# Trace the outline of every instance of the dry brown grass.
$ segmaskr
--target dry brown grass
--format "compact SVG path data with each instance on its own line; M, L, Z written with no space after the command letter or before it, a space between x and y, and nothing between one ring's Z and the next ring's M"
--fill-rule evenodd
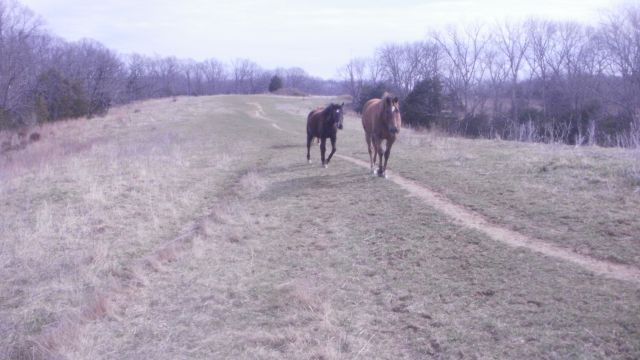
M248 194L252 196L256 196L266 189L266 183L264 179L258 175L255 171L250 171L242 176L239 182L241 187L244 194Z
M9 215L0 220L0 292L0 333L0 358L32 359L215 358L305 359L492 358L632 358L639 356L640 300L634 286L596 276L580 268L521 249L509 248L465 227L410 196L392 182L368 176L365 171L339 159L327 169L306 165L302 133L306 111L330 99L226 96L156 100L116 109L107 118L59 125L70 129L48 136L1 161L0 197ZM587 208L583 215L592 216L584 202L596 202L616 219L629 217L634 191L624 170L627 153L614 150L549 147L494 141L472 141L403 131L401 140L394 148L389 168L436 190L501 225L540 235L554 232L573 245L593 247L595 243L582 241L581 232L608 228L606 224L580 230L581 218L562 219L577 230L562 228L553 218ZM339 135L337 152L367 160L358 118L349 117ZM603 241L613 255L625 257L616 234ZM562 207L547 195L554 188ZM256 106L247 103L259 103L262 117L254 118ZM627 203L612 203L623 193ZM618 225L631 230L636 222Z
M200 177L208 172L223 172L233 168L234 156L223 152L212 155L194 152L184 146L185 138L190 137L188 147L209 139L205 136L195 137L188 131L173 128L175 112L163 109L161 100L116 109L103 119L66 121L39 127L42 139L22 149L4 154L0 159L0 189L3 201L3 216L0 220L0 267L4 281L0 284L1 322L11 329L11 335L0 340L0 355L16 357L25 352L50 354L65 353L74 347L82 333L81 329L87 322L117 317L130 298L130 288L146 284L145 273L135 262L141 257L158 269L175 260L180 252L175 244L162 246L163 239L171 238L196 214L207 207L206 193L215 190L216 177Z

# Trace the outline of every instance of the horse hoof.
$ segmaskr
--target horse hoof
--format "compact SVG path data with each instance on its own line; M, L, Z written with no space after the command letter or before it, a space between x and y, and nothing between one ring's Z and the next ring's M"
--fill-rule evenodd
M371 173L373 176L377 175L377 169L373 169L371 172Z
M328 168L328 165L327 164L323 164L323 168Z

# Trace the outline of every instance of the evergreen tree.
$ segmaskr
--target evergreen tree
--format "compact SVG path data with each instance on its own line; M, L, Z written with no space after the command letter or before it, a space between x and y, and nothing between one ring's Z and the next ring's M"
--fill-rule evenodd
M411 92L410 92L402 105L402 121L413 126L422 126L430 128L433 123L437 121L441 111L443 103L442 92L442 86L438 78L431 78L419 81Z
M371 85L365 85L363 86L358 99L354 99L354 110L359 113L361 113L366 102L371 99L376 98L382 98L387 86L383 83L378 83Z
M35 106L36 114L39 122L55 121L59 119L80 117L88 114L89 110L89 101L81 86L76 82L71 81L63 76L60 72L54 69L50 69L39 76L37 80L35 95Z
M281 78L279 76L275 75L271 78L268 89L270 93L271 92L274 92L282 88L283 87L283 83Z

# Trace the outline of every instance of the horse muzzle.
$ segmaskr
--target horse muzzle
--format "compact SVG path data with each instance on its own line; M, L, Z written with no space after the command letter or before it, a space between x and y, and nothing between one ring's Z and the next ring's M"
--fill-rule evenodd
M337 125L337 128L341 130L342 128L343 130L343 126L344 125L341 124Z
M391 134L395 134L399 133L399 129L396 127L391 127L390 126L389 131Z

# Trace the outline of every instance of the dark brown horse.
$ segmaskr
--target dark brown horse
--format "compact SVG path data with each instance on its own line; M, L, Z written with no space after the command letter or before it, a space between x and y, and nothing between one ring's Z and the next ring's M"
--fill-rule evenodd
M336 151L336 144L337 130L343 128L343 110L344 102L340 105L331 103L330 105L324 108L319 108L310 112L307 118L307 159L310 164L310 147L314 137L320 139L321 161L325 168ZM332 150L325 162L326 142L327 137L331 139Z
M370 157L370 165L372 173L376 174L374 167L377 155L380 159L379 167L376 173L381 177L385 177L386 168L392 145L395 141L401 127L401 117L398 98L385 93L382 99L372 99L366 102L363 108L362 117L362 122L365 133L366 140ZM382 143L386 139L386 148L383 152ZM384 166L383 163L383 154L384 156Z

